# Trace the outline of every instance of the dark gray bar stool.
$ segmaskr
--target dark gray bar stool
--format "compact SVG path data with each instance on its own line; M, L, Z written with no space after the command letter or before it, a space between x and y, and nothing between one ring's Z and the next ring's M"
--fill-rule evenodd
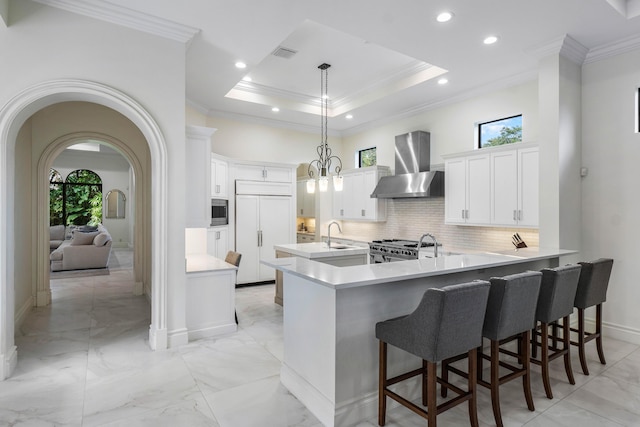
M483 281L474 282L429 289L424 294L418 307L409 315L377 323L375 329L379 344L379 411L378 422L380 426L384 426L386 421L386 397L390 397L419 415L427 419L429 427L435 427L437 415L465 401L469 401L469 418L472 426L478 426L476 401L475 348L482 344L482 328L489 291L489 282ZM468 390L463 390L438 378L436 372L437 362L462 353L467 353L469 358L469 370L474 373L468 377ZM422 358L422 367L393 378L387 378L387 343ZM422 375L422 404L427 407L426 411L421 407L392 391L387 387L418 375ZM458 396L436 406L436 384L437 380L443 387L447 387L458 394Z
M578 332L578 341L571 341L571 344L578 346L581 365L584 374L589 375L585 352L585 344L595 338L598 354L601 363L606 365L602 343L602 303L606 301L606 294L612 269L613 259L607 258L601 258L592 262L579 262L582 268L575 298L574 305L578 310L578 329L571 328L571 331ZM596 317L595 332L589 332L585 331L585 325L584 310L592 306L596 306Z
M549 362L563 356L565 369L569 383L575 385L570 357L570 322L569 317L573 311L573 306L581 270L581 265L568 265L562 267L543 269L541 286L536 309L536 322L540 322L539 332L535 328L532 343L532 353L531 362L541 366L544 387L547 398L553 399L549 376ZM558 333L558 322L562 318L562 337ZM537 346L541 346L541 358L536 360ZM548 334L550 325L552 327L552 337ZM562 348L557 347L560 340L563 344ZM537 339L538 334L541 338L540 344ZM549 338L553 340L549 347Z
M492 405L496 426L503 426L501 415L499 396L499 386L516 378L522 377L525 397L529 411L535 410L532 397L530 383L530 343L531 331L535 325L535 314L542 276L540 272L531 271L497 278L490 278L491 286L483 330L483 336L489 339L491 348L490 356L484 354L481 346L477 350L477 383L491 390ZM465 377L474 375L469 369L468 374L449 364L462 358L458 357L442 361L442 374L443 380L447 381L449 371ZM490 360L491 364L490 381L484 381L482 377L482 358ZM500 353L507 354L516 358L520 367L500 360ZM517 353L499 347L500 346L518 339ZM499 366L507 369L511 372L499 377ZM442 395L446 397L446 390L442 388Z

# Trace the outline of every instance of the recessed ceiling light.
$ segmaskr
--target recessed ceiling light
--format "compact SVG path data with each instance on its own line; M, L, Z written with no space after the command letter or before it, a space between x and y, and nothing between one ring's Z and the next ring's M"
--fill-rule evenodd
M496 36L489 36L484 39L483 43L489 45L496 43L498 41L498 37Z
M277 107L274 107L270 110L273 112L278 112L281 110Z
M455 15L451 12L446 11L439 14L438 14L436 19L437 21L442 23L450 21L453 17Z
M440 78L437 83L440 85L443 85L448 83L448 79L443 77L444 78Z
M235 63L236 68L243 69L247 67L246 63L242 62L241 63L240 61Z
M344 117L349 120L353 118L353 115L352 114L348 114Z
M249 76L244 76L242 80L246 82L251 82L252 80L253 79Z

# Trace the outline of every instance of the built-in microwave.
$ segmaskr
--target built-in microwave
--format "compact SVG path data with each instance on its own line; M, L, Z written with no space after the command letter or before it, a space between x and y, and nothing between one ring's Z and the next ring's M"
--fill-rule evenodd
M224 199L217 199L213 198L215 199L211 199L211 226L228 225L228 200Z

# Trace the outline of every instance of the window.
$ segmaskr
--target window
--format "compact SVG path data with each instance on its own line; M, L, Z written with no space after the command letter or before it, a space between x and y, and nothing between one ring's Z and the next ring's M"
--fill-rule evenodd
M358 167L363 167L372 166L376 165L376 147L372 147L367 149L359 150L358 155Z
M481 148L509 144L522 141L522 115L518 115L477 124L477 148Z
M96 224L102 222L102 185L100 177L93 171L80 169L70 173L64 183L58 170L51 169L49 177L50 193L50 225L64 224L69 225L75 225Z
M635 122L635 131L636 133L640 133L640 88L638 88L636 92L635 107L636 107Z

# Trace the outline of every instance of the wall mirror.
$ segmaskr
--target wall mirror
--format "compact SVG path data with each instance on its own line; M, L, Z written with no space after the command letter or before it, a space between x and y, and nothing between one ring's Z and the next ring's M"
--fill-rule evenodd
M126 198L123 192L119 190L115 189L108 192L106 198L106 218L125 218L125 206Z

